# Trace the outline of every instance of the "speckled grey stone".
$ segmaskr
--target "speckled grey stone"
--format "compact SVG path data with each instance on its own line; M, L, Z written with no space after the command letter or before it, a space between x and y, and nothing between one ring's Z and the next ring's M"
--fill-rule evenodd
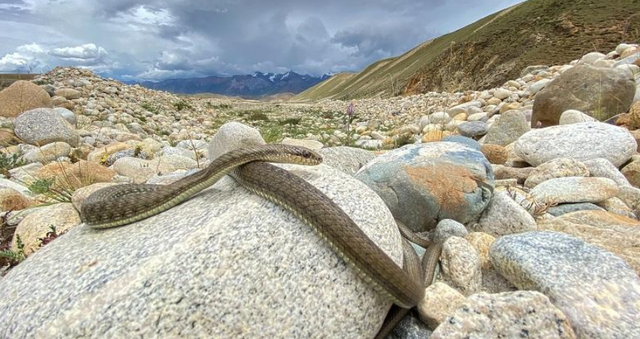
M429 143L406 145L388 152L372 160L356 174L356 178L364 182L375 191L384 200L394 216L412 230L416 232L426 231L434 228L440 219L451 219L464 223L474 220L486 207L491 197L490 189L478 185L477 181L483 181L491 184L493 177L492 168L482 153L455 142L431 142Z
M604 158L610 161L616 166L620 166L632 156L638 147L632 135L625 129L607 124L596 122L586 122L566 125L554 126L531 130L523 135L516 141L514 150L516 154L529 163L535 166L556 158L571 158L581 161L599 158Z
M10 272L0 282L0 332L9 338L308 338L372 338L381 324L390 304L336 254L302 221L280 207L248 192L226 176L217 184L167 212L130 225L99 231L80 226L46 246ZM312 166L285 166L330 196L398 265L402 262L401 239L393 218L380 198L362 183L326 165Z
M629 182L626 178L609 160L601 158L596 159L586 160L582 162L587 168L589 170L590 176L595 177L601 177L608 178L613 180L620 186L631 186Z
M462 144L468 147L479 151L481 150L481 146L479 142L473 139L464 136L458 135L448 135L442 139L442 141L455 142Z
M565 315L553 305L545 295L532 291L517 291L494 294L481 293L472 296L436 329L430 339L493 339L497 338L514 339L518 338L537 339L572 339L576 338Z
M598 206L592 203L569 203L565 204L560 204L556 206L551 207L548 209L548 213L554 216L560 216L569 213L577 211L589 210L593 210L604 211L604 208Z
M532 188L545 181L550 179L564 177L588 177L590 173L587 167L582 162L569 158L556 158L537 166L529 175L525 182L525 187Z
M546 180L532 189L530 193L534 198L542 202L566 203L589 202L600 202L616 196L619 191L617 184L612 180L607 178L591 177L565 177Z
M59 114L72 125L75 126L77 122L77 119L74 112L62 107L56 107L52 109Z
M365 165L370 161L375 158L375 154L370 151L358 148L343 146L331 147L323 148L318 151L323 157L323 163L335 168L343 172L352 176Z
M479 137L485 135L489 129L488 125L482 121L473 121L469 122L464 122L457 127L459 132L462 136L473 138L474 137Z
M496 122L492 124L487 133L485 139L485 144L494 144L502 146L505 146L517 140L522 135L530 130L530 125L527 121L526 118L522 112L518 110L511 110L502 114Z
M385 339L429 339L432 332L422 321L410 313L410 314L405 317L390 334L385 337Z
M598 247L566 234L547 231L535 231L498 238L491 247L490 255L493 265L503 276L520 289L540 291L549 297L554 303L568 318L578 338L608 338L615 339L640 338L640 280L637 274L619 257Z
M634 187L630 187L622 186L617 196L621 200L634 211L637 217L640 217L640 189Z
M482 281L481 264L481 260L475 249L466 239L455 236L451 236L443 244L441 259L442 277L450 285L466 296L476 293L480 290Z
M77 133L71 124L66 120L60 114L49 108L37 108L25 112L16 117L14 124L14 131L16 135L26 143L34 145L42 146L46 144L58 141L66 142L72 146L78 145L79 138Z
M477 223L473 224L471 228L475 231L483 232L496 237L511 234L524 232L537 229L535 220L530 213L511 197L507 191L495 191L489 205L482 214Z
M435 229L434 236L434 241L442 244L447 239L452 236L465 237L468 233L468 232L464 225L454 220L448 219L442 219L437 225Z
M7 187L15 190L27 196L30 196L34 194L27 188L27 187L15 182L8 179L2 178L0 178L0 187Z

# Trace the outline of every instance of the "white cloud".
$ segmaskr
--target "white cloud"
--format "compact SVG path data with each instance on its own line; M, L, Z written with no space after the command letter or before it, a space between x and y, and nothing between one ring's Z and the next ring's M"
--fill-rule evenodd
M55 48L48 52L51 55L63 59L70 59L78 61L85 61L100 60L104 58L108 55L107 51L103 48L91 43L80 45L80 46L67 47Z
M16 52L7 54L0 58L0 72L22 73L29 72L40 72L46 65L42 57L45 56L45 50L39 45L35 43L30 43L32 44L23 45L16 48Z

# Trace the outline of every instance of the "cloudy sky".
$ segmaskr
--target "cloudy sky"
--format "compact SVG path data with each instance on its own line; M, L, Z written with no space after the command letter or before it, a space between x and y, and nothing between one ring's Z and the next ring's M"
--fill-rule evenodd
M87 67L103 75L125 80L153 80L194 76L248 74L256 71L282 73L289 70L317 75L329 72L358 71L376 60L401 54L424 41L455 30L494 12L517 3L522 0L0 0L0 72L45 72L58 65L69 65Z

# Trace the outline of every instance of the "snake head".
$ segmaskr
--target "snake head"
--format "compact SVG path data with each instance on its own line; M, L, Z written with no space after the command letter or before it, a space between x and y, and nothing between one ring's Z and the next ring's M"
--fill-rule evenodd
M295 156L298 157L301 163L307 165L316 165L321 164L323 160L322 156L318 153L310 149L303 147L296 147L296 151L294 153Z

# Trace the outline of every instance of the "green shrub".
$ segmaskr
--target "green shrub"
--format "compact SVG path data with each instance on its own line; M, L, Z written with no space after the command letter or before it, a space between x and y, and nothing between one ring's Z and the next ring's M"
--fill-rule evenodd
M288 124L293 125L297 125L301 122L301 118L297 117L299 118L288 118L279 122L280 125L286 125Z
M248 120L255 121L261 120L264 121L269 121L269 119L267 115L265 113L256 111L254 112L253 112L249 115Z
M177 111L181 111L184 109L192 109L192 105L191 107L186 101L182 100L173 104Z

